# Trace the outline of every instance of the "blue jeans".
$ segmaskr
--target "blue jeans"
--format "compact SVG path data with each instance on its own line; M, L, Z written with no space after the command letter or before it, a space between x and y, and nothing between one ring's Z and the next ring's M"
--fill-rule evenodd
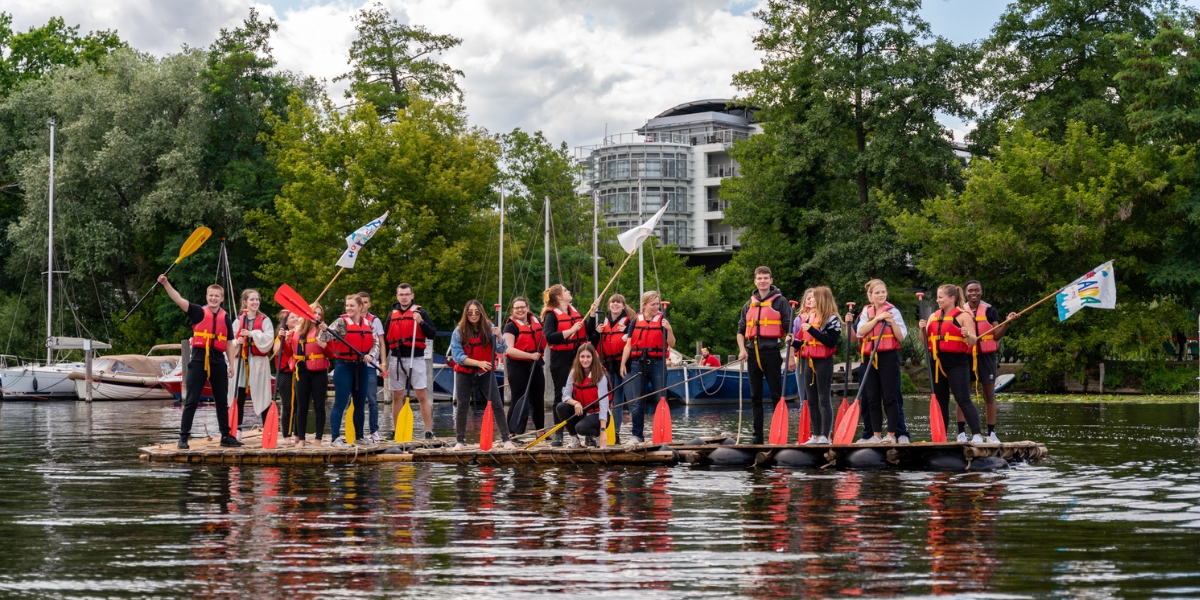
M628 377L635 380L622 389L627 397L636 398L651 392L662 390L661 394L666 394L662 359L653 359L647 364L632 358ZM632 427L631 433L634 437L643 438L644 420L649 398L643 398L630 404Z
M365 395L367 388L367 365L357 361L337 360L334 369L333 377L335 389L335 399L331 412L331 437L335 440L342 436L342 427L347 406L353 401L353 413L352 422L359 437L363 436L363 412Z
M369 415L370 433L375 433L379 431L378 388L378 371L375 366L364 365L363 370L367 372L366 399L369 409Z

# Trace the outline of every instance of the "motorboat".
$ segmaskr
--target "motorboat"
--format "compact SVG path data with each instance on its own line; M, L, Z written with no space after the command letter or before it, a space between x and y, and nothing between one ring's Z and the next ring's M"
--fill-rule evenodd
M44 399L76 399L75 385L67 378L74 368L83 368L83 363L71 362L73 363L57 363L48 366L34 363L22 364L0 369L0 388L5 398Z
M159 400L172 398L171 392L162 384L163 380L179 367L180 355L155 356L151 355L124 354L99 357L92 362L91 394L92 400ZM86 397L87 376L82 365L70 372L69 377L74 385L76 395L81 398ZM177 345L154 346L151 351L177 348Z

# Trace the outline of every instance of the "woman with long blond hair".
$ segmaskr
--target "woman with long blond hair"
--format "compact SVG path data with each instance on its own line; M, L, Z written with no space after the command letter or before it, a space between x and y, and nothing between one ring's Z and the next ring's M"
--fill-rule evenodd
M864 434L858 443L907 443L907 437L901 428L899 382L901 362L899 349L908 332L899 309L888 302L888 288L882 280L872 279L864 285L869 302L860 314L855 333L861 341L860 350L864 364L860 384L865 405L863 411ZM877 433L883 431L882 412L887 414L887 436L881 439Z
M492 406L495 426L499 428L505 449L516 449L509 439L510 435L502 399L494 373L496 358L506 353L507 346L498 329L493 327L482 304L477 300L471 299L465 306L459 322L451 336L450 353L455 363L456 433L455 449L464 449L467 421L471 411L471 401L476 390L481 391L486 399Z
M805 398L809 407L811 430L811 438L801 443L829 443L833 425L833 412L831 394L832 377L836 351L841 334L841 320L837 313L837 305L831 290L825 286L819 286L806 293L801 313L795 319L793 330L793 347L799 354L801 382L805 387Z
M595 342L601 362L607 374L608 382L615 388L624 380L621 374L621 362L626 342L625 338L627 331L632 328L637 314L628 305L624 296L620 294L612 294L608 300L608 309L603 322L597 329ZM616 439L619 444L619 431L622 421L622 411L618 408L612 410L611 418L615 421ZM611 397L611 405L620 405L624 400L624 389L615 389Z
M652 290L644 293L641 299L641 310L636 317L634 324L627 332L620 373L623 378L633 379L629 386L631 395L639 397L666 389L664 362L676 340L671 326L661 311L661 298L658 292ZM631 405L631 442L635 444L643 443L644 422L649 398L642 398Z
M371 320L367 316L362 298L357 293L344 297L345 313L341 315L328 326L320 323L321 335L336 360L333 371L335 400L330 412L331 435L333 447L349 447L342 428L347 407L352 407L351 422L358 437L355 443L359 445L368 445L374 443L364 428L364 419L367 409L366 397L369 378L375 371L367 367L379 365L380 351ZM342 339L332 339L336 333Z
M608 423L610 401L608 392L610 384L595 348L591 343L585 343L579 348L574 359L568 382L562 390L563 402L556 409L556 415L560 421L566 420L566 427L572 439L568 443L568 447L575 448L581 445L580 435L585 436L589 445L593 437L600 448L606 447L606 437L603 433Z
M956 402L973 434L971 443L983 443L978 412L970 397L971 349L978 341L974 317L964 309L965 299L961 288L953 284L945 284L938 288L936 302L939 309L931 314L928 320L920 320L919 325L926 333L926 344L933 362L934 379L932 386L944 419L949 417L949 397L952 392Z
M560 284L555 284L543 293L544 306L541 315L547 344L550 351L549 367L551 375L554 400L553 404L556 426L559 421L557 417L557 407L562 401L561 392L566 383L578 347L587 341L594 332L587 329L588 324L572 304L573 297L569 289ZM561 431L555 433L551 442L551 446L561 446L563 437Z
M293 416L293 428L297 446L305 446L309 409L311 405L315 414L315 444L320 447L326 422L326 402L328 383L329 358L326 352L326 342L321 339L317 324L323 320L323 307L319 304L315 303L310 306L318 322L302 319L290 337L292 359L294 363L293 382L296 406Z
M241 315L233 321L233 331L230 342L238 359L232 370L234 375L229 381L229 401L238 403L238 430L240 434L245 411L246 398L251 398L254 411L264 423L266 414L272 401L270 362L268 357L274 340L274 330L271 320L260 311L261 297L258 291L250 288L243 290L240 299Z

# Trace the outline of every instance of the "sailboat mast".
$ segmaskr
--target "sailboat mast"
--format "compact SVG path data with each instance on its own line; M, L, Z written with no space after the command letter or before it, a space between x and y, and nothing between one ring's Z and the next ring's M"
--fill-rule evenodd
M549 289L550 285L550 198L546 195L544 208L545 212L545 225L544 248L544 289Z
M503 306L503 288L504 266L504 218L505 214L504 191L501 187L500 194L500 225L499 248L499 266L497 303Z
M592 245L593 257L592 261L593 265L593 302L597 302L599 294L598 277L598 191L593 190L593 226Z
M639 300L645 292L644 287L644 241L639 247L638 251L639 279ZM639 179L638 196L638 224L644 223L643 212L644 201L643 194L642 181Z
M50 132L49 192L48 243L47 298L46 336L47 344L47 353L46 366L51 365L54 351L50 348L49 341L52 336L52 311L53 289L54 261L54 161L55 130L56 122L52 116L49 120Z

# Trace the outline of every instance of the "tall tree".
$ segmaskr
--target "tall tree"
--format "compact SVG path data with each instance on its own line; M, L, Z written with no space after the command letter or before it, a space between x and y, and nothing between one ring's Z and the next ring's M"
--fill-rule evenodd
M733 81L746 95L739 100L758 108L765 133L735 145L732 154L742 164L742 177L725 181L721 195L730 199L729 219L746 230L735 268L743 270L763 263L775 269L781 286L794 290L819 283L831 284L840 298L861 297L861 283L871 276L900 282L907 272L906 258L885 218L893 204L880 202L889 198L901 206L911 206L958 182L958 167L951 145L951 133L936 120L939 113L966 118L972 113L961 98L972 89L974 50L932 36L928 25L918 16L919 0L771 0L755 15L765 23L754 42L766 54L762 68L737 74Z
M78 26L67 26L61 17L52 17L44 26L32 28L26 32L15 32L11 29L12 17L8 13L0 12L0 98L8 94L11 89L22 82L37 79L54 68L76 66L85 62L96 64L104 56L115 49L127 47L114 31L106 30L94 31L80 37Z
M388 119L396 118L398 111L408 106L416 93L434 100L461 98L462 93L455 78L464 76L463 72L437 61L434 57L462 43L462 39L449 35L432 33L422 26L401 23L380 3L376 2L369 8L362 8L355 19L358 36L351 46L348 64L352 67L351 71L337 77L335 81L350 80L350 87L346 92L347 99L357 97L374 104L379 115Z
M982 45L985 57L981 67L985 81L979 99L988 108L971 136L972 152L985 154L997 143L1002 122L1021 118L1031 131L1048 130L1055 139L1062 139L1069 122L1076 121L1101 128L1111 140L1130 141L1125 118L1126 96L1117 92L1116 76L1121 67L1114 35L1124 34L1145 37L1153 34L1154 11L1174 9L1176 0L1016 0L1009 5Z

